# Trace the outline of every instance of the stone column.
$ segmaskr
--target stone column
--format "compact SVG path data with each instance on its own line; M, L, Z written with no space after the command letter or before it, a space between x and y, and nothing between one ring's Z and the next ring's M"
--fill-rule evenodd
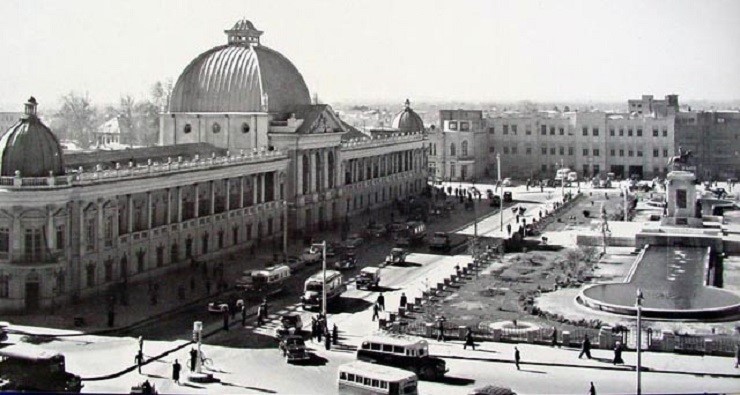
M330 171L328 164L328 149L323 149L322 151L321 149L322 165L323 165L322 172L323 177L322 178L322 183L321 190L323 191L327 189L329 185L329 169Z
M280 191L280 172L278 171L274 171L273 174L273 200L276 201L281 200Z
M226 212L230 211L231 207L230 181L229 177L224 180L225 184L225 208Z
M239 177L240 187L240 198L239 207L242 208L244 207L244 200L245 180L246 180L244 176L240 176L242 177Z
M101 243L104 243L104 217L103 213L104 209L104 200L101 198L99 198L96 203L97 212L96 225L97 228L95 234L97 239L94 244L96 251L102 251Z
M266 189L266 175L265 173L261 173L259 174L260 186L260 203L265 203L266 199L265 191Z
M297 181L296 185L297 195L303 195L303 155L298 151L296 151L296 167Z
M194 193L194 218L198 218L199 216L199 186L197 183L193 185Z
M79 209L79 254L80 258L84 255L86 242L87 242L85 234L85 225L84 202L82 201L78 201ZM132 221L130 216L129 218L129 233L131 233L132 225ZM20 229L20 222L19 225L17 229ZM81 259L80 260L80 264L82 264Z
M182 222L182 215L183 209L182 211L183 201L183 195L182 186L178 186L177 189L177 222L180 223Z
M171 188L166 188L167 194L166 216L167 216L165 223L168 225L171 223L172 205L172 192Z
M253 201L253 205L257 205L259 202L259 198L258 194L259 188L259 179L258 175L252 175L252 185Z
M211 181L209 182L210 194L210 202L209 215L214 215L215 213L215 199L216 195L215 190L215 181Z
M133 198L131 194L127 194L127 199L128 221L127 231L130 235L133 231L133 212L134 214L133 205ZM85 209L81 207L81 211ZM81 233L82 236L85 233ZM84 219L84 215L82 218Z
M153 204L152 197L152 192L147 192L147 229L152 229L152 202Z
M50 205L47 208L47 220L46 233L47 247L49 251L54 251L54 239L55 231L54 233L53 213L53 209Z
M309 158L309 164L310 162L309 171L310 176L309 179L309 186L310 184L309 192L312 193L316 192L317 188L315 171L316 173L316 157L314 151L310 151Z

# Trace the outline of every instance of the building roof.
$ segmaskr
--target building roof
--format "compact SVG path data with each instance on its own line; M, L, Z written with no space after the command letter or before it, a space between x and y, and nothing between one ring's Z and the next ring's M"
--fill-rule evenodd
M408 132L412 133L421 132L424 130L424 123L419 115L410 108L410 101L406 98L405 104L405 108L395 116L392 123L392 127L402 132Z
M41 122L36 113L37 101L32 96L25 105L26 111L22 118L0 136L0 176L14 176L17 170L22 177L47 177L51 174L56 175L64 174L62 150L58 140L48 127Z
M115 166L115 163L119 163L123 166L127 166L129 161L136 163L145 163L150 159L161 162L171 158L172 161L176 161L179 156L185 159L190 159L197 155L204 158L213 155L222 156L226 153L225 149L219 148L207 143L189 143L185 144L177 144L173 145L139 148L130 148L119 150L112 150L85 152L69 153L64 156L66 167L75 169L81 166L86 169L93 168L99 164L109 168Z
M262 32L256 30L251 22L244 20L237 22L233 29L227 31L229 43L209 50L196 57L183 71L173 89L169 107L169 112L285 112L287 107L291 106L311 103L308 89L302 76L295 66L280 53L260 44L258 39ZM241 40L250 36L252 40Z
M96 133L105 134L121 134L121 128L120 121L119 117L113 117L98 127Z

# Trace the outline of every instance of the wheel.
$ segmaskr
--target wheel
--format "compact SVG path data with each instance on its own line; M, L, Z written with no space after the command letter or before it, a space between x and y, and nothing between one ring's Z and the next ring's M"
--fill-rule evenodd
M421 373L420 377L428 380L432 380L436 379L436 373L433 367L431 366L426 366L421 369Z

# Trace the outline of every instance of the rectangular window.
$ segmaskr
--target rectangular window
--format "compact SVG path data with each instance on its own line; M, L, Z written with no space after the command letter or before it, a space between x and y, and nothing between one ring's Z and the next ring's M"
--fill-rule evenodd
M573 147L569 147L568 151L568 155L571 156L575 155L574 154L574 149Z
M565 151L564 147L559 147L559 153L561 156L565 155Z
M104 282L108 282L112 281L113 275L112 277L113 269L113 261L111 259L104 261Z
M9 228L0 228L0 254L6 254L8 253L10 248L9 245L9 234L10 236Z
M503 133L504 135L508 135L509 130L509 126L508 124L504 124L503 127Z
M449 129L452 130L457 130L457 122L455 121L449 121Z
M611 149L610 152L610 156L614 157L616 152L615 149Z
M556 149L555 147L551 147L550 150L550 155L555 155L556 153Z
M65 244L65 227L62 223L62 225L57 225L56 230L56 248L57 250L61 250L64 248Z
M532 149L531 147L527 147L526 149L526 153L527 155L531 155L532 153Z
M541 125L541 135L546 135L547 133L547 126L545 125Z
M653 157L659 157L659 150L657 149L653 149Z
M663 151L663 157L668 157L668 151L669 150L665 149Z
M526 135L531 135L532 131L531 132L531 127L530 125L526 125L526 129L525 131Z
M588 136L588 127L583 127L582 130L582 135L584 136Z
M460 122L460 130L463 131L468 131L470 130L470 126L469 122Z
M541 150L542 151L542 155L547 155L547 149L546 147L542 147Z
M640 128L638 128L637 131L637 137L642 137L643 133L643 130Z
M95 226L96 218L88 218L86 222L86 250L90 251L95 249Z
M511 147L511 154L512 154L516 155L517 153L517 147L515 146L513 147Z
M659 132L658 128L653 128L653 137L657 137L659 136Z
M565 128L561 127L559 129L559 135L564 135L564 129Z
M504 153L503 151L504 154L509 154L509 147L504 147L503 149Z
M10 275L6 274L0 274L0 298L7 298L9 297L9 293Z
M637 157L641 157L643 156L643 152L642 150L638 150L637 153Z
M615 136L615 130L614 128L610 128L610 136L613 136L611 137Z
M113 244L113 217L108 216L105 220L104 227L104 243L105 247L111 247Z
M493 147L489 147L489 153L495 153L495 147L491 146Z
M662 132L662 136L665 137L669 136L668 135L668 132L666 128L663 128Z
M624 136L624 130L625 129L621 128L619 130L619 136Z
M26 229L25 232L25 249L24 249L27 261L30 262L36 262L42 260L42 253L43 249L41 233L42 234L41 229Z
M489 127L488 130L489 134L495 134L495 127L493 126Z
M599 128L593 128L592 131L592 135L595 136L599 136Z
M634 154L633 150L628 150L628 157L633 157L634 155Z
M621 149L619 151L619 156L622 157L624 156L624 151L625 150Z
M634 136L633 135L633 130L634 129L630 128L628 130L628 137Z
M584 147L583 152L583 156L588 156L589 154L588 149L585 149Z
M598 165L593 165L593 174L595 175L599 175L600 171L600 166Z
M541 171L544 173L548 172L547 171L547 166L546 164L542 164L541 167Z
M555 128L556 127L552 126L550 128L550 135L555 135Z
M516 135L517 133L517 125L513 125L511 126L512 134Z
M593 156L595 156L595 157L600 155L600 153L599 149L593 149Z

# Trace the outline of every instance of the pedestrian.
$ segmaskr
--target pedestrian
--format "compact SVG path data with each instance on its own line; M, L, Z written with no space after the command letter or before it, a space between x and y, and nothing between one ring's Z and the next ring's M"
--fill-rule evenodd
M231 314L231 320L234 320L237 312L237 303L236 301L232 299L233 303L234 304L230 303L229 305L229 309Z
M373 312L372 321L374 321L377 319L379 319L379 306L377 302L374 304L373 305Z
M622 346L621 342L616 342L616 344L614 348L614 354L613 365L621 364L625 364L622 358Z
M511 234L511 225L510 223L506 225L508 235L510 236Z
M520 353L517 347L515 347L514 350L514 359L517 370L520 370Z
M316 330L317 342L321 344L323 331L322 322L320 318L317 322L317 332Z
M407 298L405 294L405 293L402 292L402 294L400 298L400 302L399 305L400 307L405 309L407 305Z
M194 349L196 348L191 348L190 353L189 351L190 359L190 369L192 373L196 370L197 360L197 356L198 352Z
M240 308L241 314L241 323L242 327L246 326L247 313L246 306L242 303Z
M317 321L315 317L311 317L311 339L314 340L317 336Z
M336 323L333 324L332 333L332 343L335 345L339 344L338 343L338 328L336 324Z
M586 355L588 359L591 359L591 355L590 351L591 347L591 343L589 337L586 335L583 340L582 343L581 351L578 357L580 360L584 354Z
M331 335L328 328L328 325L325 325L324 330L325 348L327 351L331 349Z
M145 381L141 386L141 388L142 394L149 395L154 393L151 383L147 380L145 380Z
M223 321L223 330L228 331L229 331L229 316L228 307L223 310L222 309Z
M520 215L518 214L516 214L516 223L519 223L520 219Z
M589 395L596 395L597 393L593 382L590 382L590 384Z
M264 314L263 310L264 308L262 304L261 303L258 307L257 314L257 327L261 327L261 326L263 323L263 318Z
M140 353L143 353L143 347L144 341L143 336L139 336L138 340L139 350Z
M438 332L437 341L445 342L444 329L444 323L445 319L442 315L438 320Z
M177 359L176 359L172 367L172 377L173 381L177 384L179 384L179 379L180 375L181 367Z
M557 335L557 328L553 327L552 341L551 346L553 347L558 346Z
M384 311L385 310L385 306L384 301L385 301L383 293L381 292L377 298L377 303L380 309Z
M465 340L464 349L468 348L466 347L470 345L472 349L475 350L475 344L474 342L472 329L469 326L465 335Z
M141 368L143 364L144 360L144 356L142 351L140 351L136 354L135 358L135 362L137 365L137 367L138 373L142 374L141 373Z

